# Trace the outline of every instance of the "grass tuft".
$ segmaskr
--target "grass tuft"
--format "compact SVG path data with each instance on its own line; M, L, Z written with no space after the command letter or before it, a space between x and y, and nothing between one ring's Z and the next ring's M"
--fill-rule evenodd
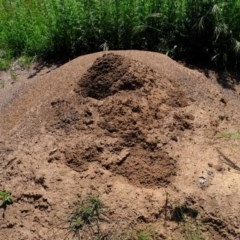
M102 203L98 197L93 196L88 199L80 203L77 207L70 215L68 218L69 230L69 234L72 234L73 238L75 237L79 237L81 233L85 236L85 235L89 237L90 236L95 239L103 239L102 234L100 227L100 221L103 214L103 209L104 207Z
M220 135L222 138L233 139L240 140L240 132L238 131L224 131L226 132L221 132Z

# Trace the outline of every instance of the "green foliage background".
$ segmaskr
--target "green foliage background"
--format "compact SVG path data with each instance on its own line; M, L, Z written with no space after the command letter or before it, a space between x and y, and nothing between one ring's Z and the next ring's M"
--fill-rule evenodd
M163 52L175 58L209 64L213 62L219 66L232 65L238 65L240 50L240 0L225 1L221 0L0 0L0 67L6 65L6 60L24 55L40 58L72 57L82 54L99 51L99 46L107 41L110 49L139 49Z

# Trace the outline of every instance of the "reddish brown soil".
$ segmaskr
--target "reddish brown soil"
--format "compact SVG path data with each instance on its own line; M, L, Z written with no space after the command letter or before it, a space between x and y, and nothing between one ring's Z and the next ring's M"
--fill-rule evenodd
M239 223L240 190L240 164L239 160L240 142L237 138L224 138L222 133L226 131L240 131L239 94L238 86L233 90L227 90L218 85L213 73L211 78L207 78L200 72L188 69L165 56L157 53L134 51L119 51L106 54L98 53L80 57L44 75L39 74L33 78L19 81L0 90L0 190L11 190L14 202L5 209L0 209L0 239L18 240L35 239L74 239L67 228L67 218L79 200L91 195L98 195L107 208L107 216L101 222L102 231L109 235L126 235L126 239L135 239L129 235L130 229L155 233L154 239L186 239L187 229L198 226L202 236L206 239L240 239ZM179 216L179 212L188 220L184 223ZM84 234L82 239L90 239Z

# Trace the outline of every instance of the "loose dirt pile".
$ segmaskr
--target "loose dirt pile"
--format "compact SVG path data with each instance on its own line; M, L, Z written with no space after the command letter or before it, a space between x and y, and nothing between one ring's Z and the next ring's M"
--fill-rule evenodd
M191 102L185 93L178 88L174 87L169 81L163 79L155 72L151 69L136 61L131 60L118 55L108 54L96 60L92 66L78 83L77 87L75 88L76 98L71 100L60 99L51 103L53 109L51 119L55 119L55 121L48 120L51 126L50 131L60 130L68 134L81 133L83 137L79 139L76 146L70 147L67 145L61 158L66 160L67 165L77 171L85 171L89 162L98 161L105 169L125 177L133 184L138 186L153 187L159 187L164 186L171 181L172 176L176 175L176 160L172 158L166 150L164 146L172 141L177 141L177 136L181 135L182 131L193 128L192 123L194 116L184 111L179 111ZM96 136L100 140L96 143L94 139Z
M12 190L14 203L1 211L0 234L6 239L65 239L69 232L66 219L76 206L76 202L89 196L98 195L109 211L107 218L102 223L102 230L109 236L113 234L122 235L131 228L137 231L154 232L154 239L185 239L190 228L195 229L198 224L201 228L193 231L193 235L200 231L202 236L211 239L240 239L238 210L240 206L238 189L240 185L239 164L236 158L240 151L238 139L223 137L227 131L239 132L239 114L237 110L240 103L237 86L235 91L222 89L213 79L208 79L199 72L187 69L161 54L133 51L120 51L107 54L98 53L81 57L41 77L36 77L21 86L17 96L3 100L0 110L1 115L0 156L1 175L0 190Z

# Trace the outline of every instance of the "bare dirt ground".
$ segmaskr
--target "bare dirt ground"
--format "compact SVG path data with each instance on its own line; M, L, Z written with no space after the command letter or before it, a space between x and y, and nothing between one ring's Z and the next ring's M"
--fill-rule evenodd
M227 90L217 83L216 76L212 72L209 77L196 70L191 70L161 54L141 51L117 51L106 54L96 53L80 57L56 69L42 70L27 80L29 72L25 72L12 84L7 81L0 91L0 190L12 191L13 204L0 209L0 239L12 240L41 239L75 239L69 231L67 219L76 206L77 202L90 196L99 196L106 209L106 216L100 224L101 231L115 239L147 239L134 237L130 231L151 233L148 239L224 239L235 240L240 239L240 190L240 142L239 138L240 124L240 89L237 85ZM0 79L7 79L7 73L1 73ZM94 239L83 234L82 239Z

